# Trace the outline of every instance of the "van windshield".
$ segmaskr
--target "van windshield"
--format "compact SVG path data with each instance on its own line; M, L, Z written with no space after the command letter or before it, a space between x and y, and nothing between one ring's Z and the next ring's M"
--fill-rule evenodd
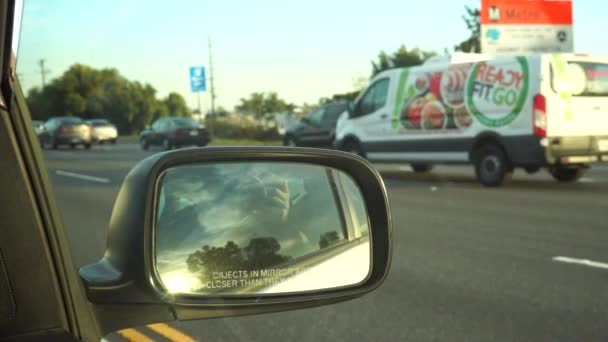
M587 97L604 96L608 96L608 64L603 63L585 62L568 62L567 76L565 80L568 84L572 96ZM558 81L554 72L552 72L552 85L554 90L559 89Z

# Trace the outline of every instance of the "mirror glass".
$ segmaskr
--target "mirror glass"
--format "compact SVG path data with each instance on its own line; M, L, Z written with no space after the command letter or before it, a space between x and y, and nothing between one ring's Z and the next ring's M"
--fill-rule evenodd
M167 170L159 180L156 193L155 236L155 261L157 273L166 290L171 293L210 295L252 295L308 291L353 285L363 282L369 274L371 262L368 215L362 193L352 178L342 171L323 166L297 163L249 162L235 162L181 166Z

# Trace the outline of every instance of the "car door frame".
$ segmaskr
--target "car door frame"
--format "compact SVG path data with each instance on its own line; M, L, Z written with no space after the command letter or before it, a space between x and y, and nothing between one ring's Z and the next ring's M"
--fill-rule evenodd
M160 118L153 123L150 128L150 144L153 145L160 145L162 142L162 127L164 123L167 119L165 118ZM158 125L155 129L154 125Z
M70 247L52 191L49 177L40 146L31 123L31 118L16 73L16 58L12 51L13 21L16 5L14 0L0 1L0 74L0 130L6 143L0 144L0 152L8 163L4 167L3 177L13 176L8 184L20 185L18 190L9 185L4 191L20 195L12 196L11 205L20 210L6 210L1 213L7 223L0 246L4 248L2 255L10 257L10 245L27 243L29 250L43 252L34 260L20 258L17 264L8 259L5 266L13 288L11 292L18 307L16 322L3 332L4 336L15 341L59 340L63 341L80 340L97 340L101 338L100 330L71 257ZM29 298L35 289L53 289L42 303ZM29 294L18 297L22 285ZM35 309L36 315L18 318ZM36 323L42 317L51 325ZM49 308L46 302L58 304ZM39 278L36 274L46 274Z
M321 106L306 117L309 118L313 116L311 115L320 111L321 111L321 119L318 123L308 119L302 122L305 126L298 134L297 138L299 142L302 146L314 147L318 147L323 145L323 137L324 135L321 123L326 110L326 106Z
M329 148L333 148L333 144L335 132L336 127L338 119L343 112L346 111L346 106L342 104L338 103L333 103L327 105L321 121L321 126L324 134L322 136L320 145ZM339 106L344 108L333 118L330 117L330 111L331 107L337 107Z

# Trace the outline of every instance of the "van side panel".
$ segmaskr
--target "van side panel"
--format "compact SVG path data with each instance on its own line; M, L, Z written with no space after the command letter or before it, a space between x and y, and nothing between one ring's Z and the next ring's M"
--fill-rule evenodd
M482 134L492 132L512 157L513 162L519 164L544 163L542 148L538 140L533 136L532 113L532 103L533 95L540 92L540 56L526 57L508 57L472 63L426 65L402 70L399 74L394 74L391 84L391 121L381 135L360 139L368 158L373 161L410 162L422 161L449 162L470 162L469 153Z

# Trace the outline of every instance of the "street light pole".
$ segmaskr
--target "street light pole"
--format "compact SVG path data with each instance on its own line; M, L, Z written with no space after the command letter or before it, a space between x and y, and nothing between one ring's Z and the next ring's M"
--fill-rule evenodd
M202 114L201 105L201 94L200 96L201 92L199 91L197 91L198 108L198 114L200 115Z
M48 72L44 65L45 63L45 59L40 59L39 62L41 76L42 84L42 88L44 88L46 84L46 75Z

